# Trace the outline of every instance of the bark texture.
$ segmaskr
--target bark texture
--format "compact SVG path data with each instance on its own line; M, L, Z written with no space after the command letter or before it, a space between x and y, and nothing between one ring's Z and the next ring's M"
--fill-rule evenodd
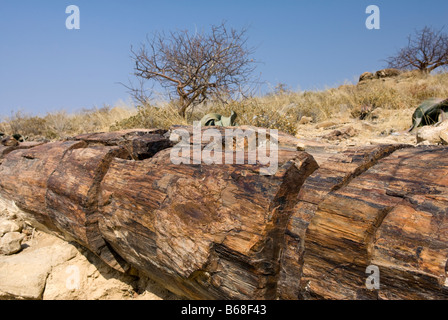
M282 133L275 137L268 130L267 135L271 141L278 140L278 169L274 175L260 175L266 165L259 162L252 164L246 163L254 150L244 152L245 163L237 164L173 163L171 157L181 129L193 135L193 127L174 127L169 130L147 129L80 135L70 140L36 145L22 145L0 150L0 195L4 200L13 201L32 224L81 244L114 268L125 273L137 268L176 294L193 299L447 299L448 221L448 147L412 147L404 145L389 145L355 148L339 152L318 143L302 141ZM368 289L369 266L375 266L379 271L380 288ZM201 152L211 145L189 138L186 144L192 147L185 158L194 158L195 146ZM249 146L254 138L257 149L260 140L258 134L246 136L245 140L234 139L231 144ZM225 159L229 151L214 149L211 154L217 159ZM305 146L306 152L298 151L297 145ZM221 134L228 128L215 128ZM239 127L243 131L257 128Z

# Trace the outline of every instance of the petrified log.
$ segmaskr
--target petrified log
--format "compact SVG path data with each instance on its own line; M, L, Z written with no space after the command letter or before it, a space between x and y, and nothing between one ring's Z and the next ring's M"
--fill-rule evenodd
M293 207L301 182L318 167L311 155L288 148L280 148L278 155L279 168L275 176L260 175L261 164L198 165L174 164L170 161L171 142L158 131L82 135L71 141L51 143L22 152L14 151L7 155L0 171L1 193L43 225L69 239L75 240L95 253L110 265L119 270L126 271L129 264L156 279L178 294L193 298L275 298L280 249L287 217L283 213Z
M280 154L281 167L275 176L261 176L257 166L239 165L175 165L170 162L169 149L158 153L153 159L137 162L132 162L118 159L114 160L102 183L100 229L103 236L122 257L141 270L146 270L169 286L172 291L195 298L274 298L280 246L286 221L285 210L290 209L298 192L297 186L318 166L311 157L301 152Z
M19 208L30 213L31 218L42 227L51 231L59 231L48 216L46 204L47 183L50 176L57 167L66 152L72 149L86 146L86 142L64 141L45 144L28 149L12 151L6 155L0 168L0 183L1 193L5 195L7 199L14 201Z
M194 299L448 299L447 283L448 233L447 223L448 147L412 147L404 145L391 145L356 148L339 153L309 141L305 152L297 151L298 140L281 132L278 136L278 169L274 175L261 175L264 164L259 162L236 164L174 164L171 157L177 139L170 134L178 128L193 134L193 127L175 127L168 131L152 129L81 135L70 140L35 146L25 150L12 150L0 155L0 200L13 202L31 223L79 243L93 252L115 269L126 272L136 268L178 295ZM380 272L380 289L371 289L366 286L368 266L376 266ZM225 159L227 152L215 150L213 155ZM243 144L247 146L253 139L260 140L256 135L247 137ZM252 151L244 152L245 160L249 159ZM200 150L207 147L207 143L200 142ZM216 128L221 134L227 128Z
M29 149L36 146L43 144L43 142L19 142L17 145L13 146L8 146L0 145L0 164L5 155L6 155L11 152L18 149Z
M95 253L111 266L120 271L126 271L128 267L126 263L111 251L97 229L99 215L98 208L98 188L114 157L128 158L129 154L125 148L104 146L95 146L91 147L69 150L61 160L58 166L48 178L46 198L47 215L61 233L74 239Z
M279 296L286 299L308 298L335 299L448 299L447 274L448 243L447 186L447 148L405 148L395 147L380 147L376 150L366 149L333 158L314 173L304 184L287 228L286 244L279 287ZM366 288L366 270L368 266L376 266L380 271L380 290L370 290ZM293 278L301 280L293 282Z

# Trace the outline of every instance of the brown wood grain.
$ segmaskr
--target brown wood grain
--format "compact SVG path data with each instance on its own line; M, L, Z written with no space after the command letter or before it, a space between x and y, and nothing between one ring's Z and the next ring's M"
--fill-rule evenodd
M76 136L73 141L62 141L1 150L0 177L0 196L14 202L39 227L45 228L92 251L112 267L123 272L139 270L178 295L191 299L447 299L448 241L448 147L412 147L405 145L389 145L354 148L340 152L309 142L309 152L297 151L297 138L280 133L278 141L278 170L272 175L261 175L264 165L246 163L252 151L244 153L244 164L174 164L170 156L175 144L168 130L137 129L109 133L95 133ZM380 289L367 289L366 284L366 268L373 265L380 269ZM224 160L227 152L214 150L213 155ZM175 127L184 129L192 133L192 127Z

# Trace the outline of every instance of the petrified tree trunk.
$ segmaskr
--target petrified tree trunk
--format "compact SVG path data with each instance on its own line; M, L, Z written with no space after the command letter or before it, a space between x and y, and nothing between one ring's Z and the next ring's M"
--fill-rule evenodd
M447 185L447 147L422 148L383 147L369 148L336 156L325 163L307 180L302 189L287 228L279 292L280 297L286 299L309 298L342 299L448 299L447 274L448 244ZM367 290L366 283L368 266L376 266L379 271L379 290Z
M286 221L285 211L291 207L298 192L298 184L317 167L313 159L305 153L288 153L280 155L283 165L275 176L260 176L256 166L240 165L175 165L170 162L168 149L157 154L154 158L139 162L132 162L118 159L114 160L102 183L100 228L102 235L123 258L139 269L146 270L168 285L174 292L196 298L274 298L280 246Z
M98 255L111 266L121 271L127 271L127 265L110 250L97 228L99 215L98 208L98 188L114 157L126 157L130 155L124 148L103 146L95 146L93 147L69 150L48 179L46 198L46 203L48 216L60 232L71 237Z
M308 178L300 190L297 203L292 211L291 216L286 229L285 244L284 252L282 258L282 270L280 274L279 289L279 297L286 299L297 299L308 291L302 292L301 282L306 234L310 223L314 218L319 205L330 193L338 190L350 183L352 179L364 172L377 163L379 159L386 157L398 149L406 147L402 145L397 145L393 146L379 146L360 148L346 151L332 156L322 163L319 168Z
M32 146L24 145L0 154L0 194L4 200L13 201L32 223L82 244L116 269L126 273L132 267L144 273L179 295L194 299L448 299L446 280L448 252L447 201L448 147L375 146L353 149L338 153L318 143L300 141L281 132L278 136L278 171L273 175L261 175L262 164L174 164L170 156L174 142L170 132L180 128L193 132L192 127L174 127L170 131L151 129L81 135L71 140ZM373 265L380 270L380 290L366 288L366 268ZM298 142L305 144L307 152L296 151ZM256 139L251 136L244 141L243 146ZM214 155L225 159L225 150ZM222 134L226 128L216 128Z
M30 149L21 149L10 152L6 155L0 168L0 184L1 192L9 199L13 200L19 208L27 212L31 213L30 217L34 219L36 223L47 228L52 231L59 231L47 214L46 200L47 183L50 176L57 167L67 151L86 146L85 142L65 141L40 145Z

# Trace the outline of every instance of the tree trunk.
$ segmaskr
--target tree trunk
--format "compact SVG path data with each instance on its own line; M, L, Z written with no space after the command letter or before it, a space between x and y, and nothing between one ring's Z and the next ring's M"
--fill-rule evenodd
M352 149L337 153L325 146L279 133L278 171L273 175L260 175L262 164L174 164L171 157L175 129L184 129L192 133L192 127L176 127L167 132L160 130L130 130L117 132L82 135L73 140L45 144L4 154L0 168L0 193L3 201L14 201L29 222L77 242L93 252L115 269L126 272L132 267L144 273L178 295L193 299L448 299L446 268L448 253L448 197L448 147L373 146ZM379 289L368 287L366 270L373 265L379 270ZM305 145L307 152L296 151L299 142ZM215 128L222 134L227 128Z
M332 299L448 299L448 293L446 268L448 253L448 200L446 196L448 189L446 147L406 148L402 146L383 146L346 152L330 159L309 177L302 188L287 228L279 287L279 296L284 299L311 298ZM379 269L378 290L367 288L366 283L368 279L367 269L370 265Z

